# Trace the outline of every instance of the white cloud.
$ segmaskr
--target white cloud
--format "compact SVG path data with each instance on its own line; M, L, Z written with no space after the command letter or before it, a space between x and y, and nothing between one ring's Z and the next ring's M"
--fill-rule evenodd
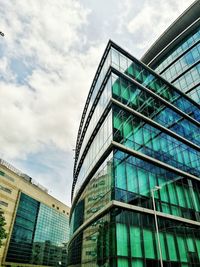
M64 54L68 52L69 48L79 41L78 31L87 20L88 10L84 10L77 1L63 0L55 1L51 0L47 1L43 0L40 1L36 0L23 1L23 0L10 0L6 1L1 1L1 8L2 12L0 21L2 29L5 31L8 48L15 48L12 52L19 55L23 55L27 54L39 56L38 58L43 64L48 58L44 57L49 53L50 49ZM16 50L16 46L19 48L23 48L23 50ZM41 52L39 55L38 53L39 48Z
M8 61L11 64L13 58L19 61L23 61L28 58L33 59L30 64L26 62L26 67L31 70L26 79L26 83L22 85L18 84L15 78L13 82L5 81L0 82L0 112L2 129L0 141L1 151L1 155L7 158L20 157L26 157L29 153L38 152L44 144L50 144L51 142L63 150L68 151L75 145L75 139L83 105L83 99L85 100L100 55L103 50L100 44L87 50L84 54L74 50L81 45L81 40L84 38L79 31L86 22L88 11L83 10L76 1L33 1L9 1L3 4L8 13L0 18L0 23L4 25L6 48L6 53L1 61L4 75L8 71L12 78L22 73L11 73L11 66L9 70Z
M141 7L141 11L133 18L128 21L127 25L127 29L135 38L135 42L136 46L144 50L148 49L151 43L155 41L164 31L193 1L191 0L184 0L186 1L179 0L175 1L171 0L166 1L162 0L163 1L157 0L152 1L150 0L146 0Z
M2 79L8 82L11 82L15 80L15 75L11 72L10 68L9 63L6 57L3 57L0 61L0 80Z
M30 169L26 170L26 163L35 155L39 156L42 151L50 151L53 146L58 155L64 153L69 158L75 143L81 114L87 94L104 47L101 43L93 42L93 45L83 50L82 46L88 41L82 30L87 24L88 9L81 7L78 1L64 0L55 1L51 0L31 0L27 1L19 0L10 0L6 1L0 0L1 7L0 16L1 31L5 32L5 37L1 39L0 48L0 112L1 124L0 129L1 133L0 137L1 157L20 167L23 171L32 173ZM50 186L53 176L49 170L49 162L45 159L46 173L40 171L38 162L38 171L33 172L39 180ZM59 173L66 173L66 181L60 174L59 190L72 182L72 159L68 167L65 163L66 169ZM59 165L58 158L55 151L54 156L54 166ZM63 162L67 161L63 157Z

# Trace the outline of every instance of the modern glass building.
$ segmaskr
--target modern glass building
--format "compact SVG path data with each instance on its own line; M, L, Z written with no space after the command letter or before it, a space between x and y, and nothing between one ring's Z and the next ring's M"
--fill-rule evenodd
M60 266L67 267L67 246L69 239L69 207L48 194L46 189L37 183L30 177L22 173L5 161L0 159L0 207L4 213L6 221L6 231L8 235L7 239L3 240L3 245L0 249L0 266Z
M65 215L30 197L23 193L21 193L13 229L6 258L6 262L37 265L56 266L66 266L67 262L67 257L66 246L62 246L67 243L69 238L68 223Z
M71 236L68 251L69 255L68 262L69 266L100 267L200 267L200 105L185 93L184 88L174 86L172 80L168 81L113 42L109 41L101 60L88 95L81 120L77 139L72 192L72 203L70 223ZM191 8L195 14L199 1ZM187 11L179 20L188 15ZM162 64L161 57L157 67ZM196 88L189 88L190 92ZM180 73L184 76L184 70Z
M146 53L141 60L146 64L147 64L163 77L177 87L187 94L196 101L200 104L200 18L199 14L200 10L200 1L196 1L183 13L164 33L152 46Z

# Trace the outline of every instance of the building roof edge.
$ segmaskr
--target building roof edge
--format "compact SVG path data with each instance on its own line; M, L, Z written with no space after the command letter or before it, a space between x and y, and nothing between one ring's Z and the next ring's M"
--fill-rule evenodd
M152 45L142 57L140 60L146 64L150 64L151 63L157 58L158 54L161 55L161 52L179 35L186 29L189 28L190 25L194 24L195 21L199 19L200 9L200 0L196 0L166 29L163 33Z

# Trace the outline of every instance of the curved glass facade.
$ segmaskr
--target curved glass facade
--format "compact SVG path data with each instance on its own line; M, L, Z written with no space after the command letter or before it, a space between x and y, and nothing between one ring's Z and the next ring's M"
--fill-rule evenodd
M112 138L112 123L111 125L112 116L111 111L109 116L106 115L106 110L112 97L165 127L195 144L199 145L200 130L199 132L200 113L199 106L179 91L163 80L144 65L124 51L120 51L111 46L106 53L108 58L105 59L107 70L105 74L106 79L101 78L103 84L99 84L99 89L101 86L101 92L97 94L95 100L91 97L92 105L91 110L85 120L87 123L82 130L77 146L74 173L74 187L76 183L76 190L81 186L89 171L95 164L109 145ZM104 69L104 65L101 67Z
M199 85L200 81L200 27L197 25L196 29L190 30L190 28L187 29L187 36L182 39L180 35L180 41L175 45L171 44L172 47L168 53L164 56L160 58L156 65L150 66L158 73L163 77L170 82L175 86L188 94L192 98L200 104L200 89Z
M104 57L106 57L99 71L99 76L93 89L89 94L82 118L84 118L80 126L77 140L74 172L76 172L77 165L88 141L97 123L109 102L111 95L111 84L114 80L108 79L108 73L111 67L113 68L121 73L123 73L133 79L136 83L137 90L142 87L145 87L146 93L149 97L156 98L156 102L150 99L152 103L154 102L159 103L165 100L171 103L176 107L187 114L191 117L200 122L200 113L198 108L187 99L178 91L176 90L167 83L156 76L155 74L132 57L125 55L113 47L106 50ZM123 89L128 91L124 93L122 88L123 97L128 100L127 102L131 101L131 97L139 100L136 92L134 96L129 93L127 87ZM174 112L169 109L165 109L165 112ZM121 83L123 88L127 82L124 78L124 85ZM152 92L157 94L152 96ZM161 96L158 101L157 96ZM133 81L131 81L132 86L133 88ZM175 116L169 115L170 118ZM190 138L190 134L188 134L188 138ZM115 87L117 87L116 83Z
M187 267L198 266L200 259L200 238L198 232L200 228L200 127L200 106L183 92L176 88L134 57L110 41L107 46L88 96L81 122L77 139L72 196L73 202L71 211L69 253L69 266L101 267L145 267L160 266L161 259L164 267L182 266ZM159 231L156 233L155 213L157 217ZM153 207L152 190L154 189L155 211ZM159 252L159 244L161 246L162 260ZM161 189L155 191L156 186Z

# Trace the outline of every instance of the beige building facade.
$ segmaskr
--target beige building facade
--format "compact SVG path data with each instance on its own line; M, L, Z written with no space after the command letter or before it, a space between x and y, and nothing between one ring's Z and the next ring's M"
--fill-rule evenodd
M22 259L22 263L19 262L15 263L15 259L11 262L7 260L7 255L11 238L17 215L20 198L22 194L36 201L37 205L42 205L47 212L43 220L45 225L45 221L51 223L50 219L52 218L48 218L48 210L50 215L58 218L58 225L60 225L59 220L67 224L69 222L68 218L69 216L70 208L61 202L50 195L48 193L47 189L37 183L32 178L18 170L5 161L0 158L0 209L3 210L4 215L6 222L5 228L7 233L8 233L8 237L3 241L3 245L0 249L0 266L48 266L45 264L32 264L29 262L24 263L23 255L21 255ZM66 247L67 240L69 237L69 226L67 225L63 225L59 232L60 236L64 236L66 241L64 245ZM44 244L51 242L50 234L48 232L47 240L44 241L45 237L40 235L36 241L35 244L39 243ZM53 227L55 227L58 232L56 222L54 226L51 224L52 229L48 229L50 233L54 231ZM58 264L62 267L62 260L58 260ZM57 242L57 246L58 246L60 250L63 249ZM41 258L40 260L34 262L42 262L44 261ZM42 216L40 210L37 216ZM55 246L52 241L52 246L55 247ZM38 229L41 226L37 225ZM33 261L32 257L31 255L32 263ZM18 262L19 260L19 254L18 257ZM15 240L15 237L12 238ZM31 245L34 247L34 244Z

